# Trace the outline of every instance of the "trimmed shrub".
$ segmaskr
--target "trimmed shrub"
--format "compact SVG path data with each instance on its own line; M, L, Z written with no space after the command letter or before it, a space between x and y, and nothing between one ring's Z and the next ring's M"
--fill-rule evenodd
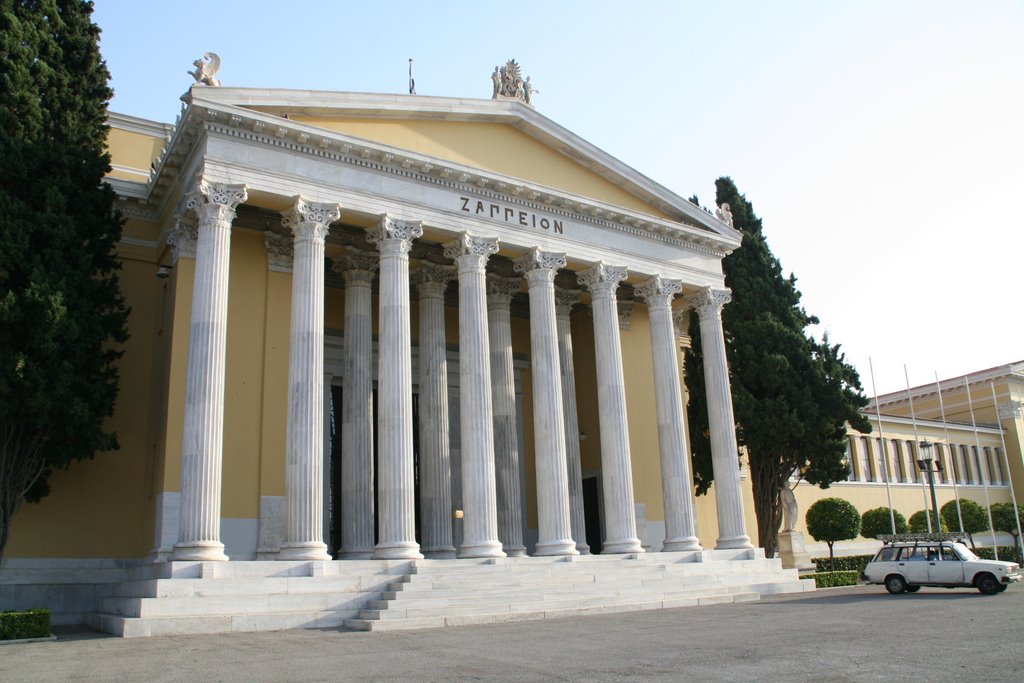
M35 609L22 612L10 611L0 613L0 640L11 640L35 638L44 638L50 636L51 612L45 609Z
M834 558L837 571L849 571L862 572L873 557L875 555L866 555L842 556ZM818 572L828 572L830 564L830 558L824 557L819 558L812 558Z
M996 547L998 548L999 560L1014 562L1024 566L1024 561L1020 548L1012 546L1001 545ZM980 545L973 550L979 558L992 560L996 558L991 545Z
M880 535L893 533L889 507L877 507L864 512L862 516L861 537L873 539ZM908 525L905 517L898 511L893 510L893 516L897 534L908 533Z
M821 572L801 577L802 578L814 578L817 588L823 588L852 585L856 585L860 575L860 571L829 571L827 572Z
M929 532L928 523L929 525L929 519L933 528L935 521L933 511L919 510L912 515L909 520L909 528L911 533L925 533ZM941 528L940 532L950 532L947 520L940 513Z

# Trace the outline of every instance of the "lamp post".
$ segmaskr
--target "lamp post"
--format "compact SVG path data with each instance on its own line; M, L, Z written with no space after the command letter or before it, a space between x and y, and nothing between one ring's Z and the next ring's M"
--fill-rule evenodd
M920 457L918 464L922 471L926 472L930 489L932 505L934 511L935 527L935 532L941 532L941 524L940 513L936 497L934 477L934 471L941 471L942 467L941 462L936 462L931 451L933 445L927 441L923 441L918 444ZM933 471L933 464L936 466Z

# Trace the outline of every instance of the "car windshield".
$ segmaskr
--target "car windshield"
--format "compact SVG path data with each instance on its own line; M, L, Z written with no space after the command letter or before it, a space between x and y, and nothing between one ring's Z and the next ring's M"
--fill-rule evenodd
M962 543L954 543L953 547L960 556L960 557L966 561L975 561L981 559Z

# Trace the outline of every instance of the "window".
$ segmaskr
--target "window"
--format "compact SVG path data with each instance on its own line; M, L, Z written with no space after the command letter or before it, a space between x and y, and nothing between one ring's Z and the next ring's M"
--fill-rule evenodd
M1003 458L1002 453L999 447L995 447L993 450L995 467L994 471L998 474L998 481L1002 484L1008 484L1006 473L1003 468Z
M871 468L871 443L867 437L860 437L859 441L858 460L861 480L866 481L877 481L877 479L873 474Z
M992 448L986 446L983 450L985 466L989 476L989 483L991 484L1002 483L1001 477L994 466L994 463L992 455Z
M906 441L906 446L909 462L908 474L910 482L917 482L917 476L918 468L917 461L919 457L916 444L910 441Z
M976 446L971 448L975 470L977 474L977 479L976 483L984 484L986 480L986 474L983 470L979 452Z
M845 455L848 469L848 480L855 481L858 479L854 465L854 459L852 453L853 448L852 437L848 436L846 442L846 451Z
M884 442L879 438L875 438L875 445L877 450L878 476L880 481L886 482L890 480L890 469L887 462L887 455Z
M900 482L907 480L900 441L892 438L891 443L893 454L893 462L895 466L893 474L893 482Z
M974 477L974 473L971 469L968 453L968 447L965 445L960 445L960 456L963 472L964 473L962 483L977 483Z

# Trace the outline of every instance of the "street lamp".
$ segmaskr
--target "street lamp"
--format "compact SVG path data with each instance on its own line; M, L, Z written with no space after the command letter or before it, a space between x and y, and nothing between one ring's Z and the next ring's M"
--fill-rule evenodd
M935 531L940 533L941 529L940 511L937 503L934 478L934 471L943 471L941 461L935 461L931 450L933 445L926 441L918 443L920 459L917 462L922 471L926 472L930 489L932 505L934 511L935 525ZM934 463L935 467L934 470L932 466Z

